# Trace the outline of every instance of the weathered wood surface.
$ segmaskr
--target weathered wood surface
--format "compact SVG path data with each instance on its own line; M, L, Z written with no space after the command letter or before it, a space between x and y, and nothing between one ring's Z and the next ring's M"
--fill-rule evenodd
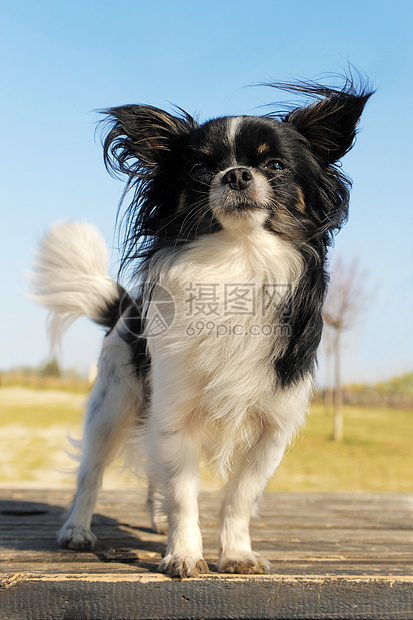
M271 574L261 576L219 575L213 571L217 553L216 546L220 493L204 493L200 499L205 555L212 573L197 579L177 580L158 574L155 570L165 548L166 537L152 533L144 507L144 497L130 492L103 492L99 498L93 523L99 542L93 552L78 552L60 549L56 541L56 533L70 499L68 492L48 491L0 491L0 620L33 620L56 619L73 620L157 618L318 618L413 619L413 495L387 494L266 494L258 518L253 520L251 531L254 549L263 552L272 564Z

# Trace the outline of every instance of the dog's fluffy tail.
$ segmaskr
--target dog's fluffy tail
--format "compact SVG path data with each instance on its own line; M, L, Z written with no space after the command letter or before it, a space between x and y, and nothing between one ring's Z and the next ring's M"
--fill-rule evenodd
M125 292L108 274L108 251L104 240L97 228L88 223L72 222L60 222L53 225L41 242L40 248L37 252L30 278L32 285L32 299L49 310L49 329L52 347L57 344L63 332L80 316L87 316L95 322L109 329L115 325L120 315L122 302Z

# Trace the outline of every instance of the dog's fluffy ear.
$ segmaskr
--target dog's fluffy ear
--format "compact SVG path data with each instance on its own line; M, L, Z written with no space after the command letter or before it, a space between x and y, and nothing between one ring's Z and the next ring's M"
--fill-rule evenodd
M106 167L116 173L120 172L132 177L137 175L143 169L150 169L155 168L170 154L171 150L182 142L197 125L196 121L182 110L182 116L174 116L156 107L140 105L126 105L105 110L106 120L110 124L111 128L104 142L104 155Z
M284 117L283 121L291 125L298 131L310 142L313 151L325 164L332 164L345 155L353 146L356 134L357 125L366 103L373 91L362 85L359 90L348 80L342 91L336 90L310 83L301 83L284 87L287 90L305 93L317 99L312 104L294 109Z

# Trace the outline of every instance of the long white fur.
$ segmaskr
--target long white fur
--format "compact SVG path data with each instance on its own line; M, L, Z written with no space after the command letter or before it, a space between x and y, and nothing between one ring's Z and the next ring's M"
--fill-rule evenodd
M84 315L93 320L98 319L106 304L117 298L118 290L116 283L108 276L108 251L104 240L97 228L86 222L71 221L54 223L42 241L34 263L34 270L30 277L33 287L32 299L50 310L49 332L53 348L57 343L64 330L68 328L73 321Z

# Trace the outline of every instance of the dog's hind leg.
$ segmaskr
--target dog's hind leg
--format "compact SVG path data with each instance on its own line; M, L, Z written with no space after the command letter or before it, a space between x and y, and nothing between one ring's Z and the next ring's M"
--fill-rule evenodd
M168 531L168 526L167 517L163 509L163 496L160 488L160 484L155 481L154 477L149 474L148 477L148 485L147 508L150 515L152 528L154 532L161 534L166 534Z
M115 334L108 337L100 359L98 376L89 401L83 437L81 462L78 473L76 495L68 518L58 535L61 545L73 549L81 549L92 548L96 539L90 528L95 503L105 467L115 456L124 432L133 424L133 415L138 415L139 403L137 397L140 386L135 384L135 390L131 390L130 368L124 365L127 345Z

